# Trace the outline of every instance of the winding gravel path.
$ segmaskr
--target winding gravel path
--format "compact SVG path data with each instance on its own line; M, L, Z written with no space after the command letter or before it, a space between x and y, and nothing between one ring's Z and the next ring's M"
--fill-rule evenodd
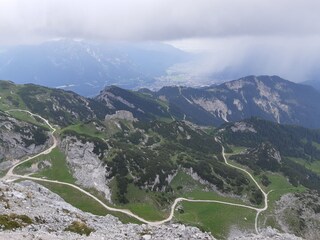
M222 149L222 154L225 164L231 167L239 170L245 173L249 176L259 189L262 193L264 197L264 208L258 208L248 205L227 202L223 201L213 200L198 200L183 198L176 198L174 202L171 207L170 215L166 219L159 221L148 221L131 212L130 210L126 209L121 209L110 207L93 195L80 187L73 184L68 183L59 181L33 177L26 175L22 175L14 174L13 172L16 167L41 155L49 154L57 145L57 140L54 135L56 128L50 124L48 120L42 117L27 110L14 109L6 112L19 111L29 113L30 115L35 116L39 118L47 124L51 130L50 134L53 140L53 144L47 149L42 152L37 154L22 161L12 166L1 180L9 181L13 181L20 178L32 180L42 182L46 182L64 185L72 187L80 191L90 197L96 201L109 211L113 212L117 212L125 214L142 222L149 225L158 225L166 223L172 220L174 216L174 212L176 207L178 203L184 201L188 202L203 203L214 203L232 206L245 208L256 211L255 224L255 230L257 234L259 234L258 223L258 218L260 213L268 209L268 193L265 193L263 189L248 171L239 167L233 165L228 162L225 156L225 150L221 142L216 138L215 140L221 145Z
M268 208L268 194L272 191L270 191L267 193L265 192L259 184L254 178L251 173L250 174L247 170L231 164L228 162L225 156L225 149L221 142L216 138L214 139L221 145L222 149L222 154L225 164L231 167L241 171L247 174L252 180L259 189L263 195L264 199L264 207L262 208L256 208L257 214L256 212L255 223L255 229L257 234L259 234L258 225L258 218L261 212L266 211Z

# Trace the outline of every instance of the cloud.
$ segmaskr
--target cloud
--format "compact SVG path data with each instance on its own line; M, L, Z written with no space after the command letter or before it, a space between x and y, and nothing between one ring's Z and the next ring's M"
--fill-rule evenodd
M320 72L318 65L320 58L320 37L316 36L293 37L275 36L268 37L262 36L247 36L243 37L231 37L211 39L192 39L173 41L170 43L178 47L189 51L198 53L199 57L194 61L174 66L171 70L172 75L180 75L192 76L197 82L202 84L209 83L216 81L236 79L248 75L278 75L291 81L300 82L308 80L315 80Z
M5 37L2 41L16 41L17 37L23 40L43 39L53 37L89 38L107 40L169 40L187 38L205 38L233 36L258 36L281 35L292 36L320 34L320 17L318 13L320 2L312 0L258 0L196 0L116 0L27 0L0 0L0 34Z
M316 67L320 54L320 2L315 0L183 0L54 0L0 0L0 44L36 43L55 38L76 38L92 40L109 41L119 40L130 41L165 41L181 47L196 50L203 53L203 57L196 64L183 66L184 70L194 75L212 77L222 76L233 77L243 74L277 74L297 81L302 80L315 76Z

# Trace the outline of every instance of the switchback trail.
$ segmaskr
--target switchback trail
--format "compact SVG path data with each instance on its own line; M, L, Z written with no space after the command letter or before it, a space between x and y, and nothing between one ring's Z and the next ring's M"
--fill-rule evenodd
M268 193L265 193L262 188L258 183L248 171L239 167L233 165L228 162L225 156L225 150L221 142L216 138L215 140L221 145L222 149L222 154L225 164L231 167L239 170L245 173L249 176L259 189L262 193L264 197L264 208L259 208L248 205L234 203L222 201L214 200L199 200L184 198L180 197L175 199L175 200L171 207L170 214L166 219L159 221L148 221L131 212L130 210L126 209L122 209L111 207L107 205L99 199L90 193L78 186L73 184L59 181L33 177L26 175L22 175L14 174L13 172L16 167L24 163L42 155L49 154L57 145L57 140L53 133L57 130L49 122L48 120L38 115L26 110L14 109L6 112L16 111L20 111L28 113L39 118L47 124L51 130L50 134L53 140L52 145L47 149L12 166L1 180L9 181L13 181L20 178L32 180L40 182L46 182L64 185L72 187L85 194L93 199L109 211L122 213L134 218L143 223L154 226L166 223L172 220L174 216L174 212L177 204L183 201L189 202L200 203L214 203L232 206L238 207L245 208L256 211L255 224L255 230L257 234L259 234L258 223L258 218L260 213L268 209Z

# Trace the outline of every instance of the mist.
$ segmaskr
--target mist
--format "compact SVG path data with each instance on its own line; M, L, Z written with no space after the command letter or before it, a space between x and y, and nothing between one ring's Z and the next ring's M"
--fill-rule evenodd
M198 53L195 61L173 67L170 71L187 75L197 83L217 81L224 79L230 79L253 74L279 75L290 80L299 82L316 78L318 74L317 64L320 56L320 2L312 0L263 0L259 1L253 0L226 1L210 0L179 0L175 1L163 0L125 0L113 1L95 0L69 1L55 0L1 0L0 5L0 46L15 46L25 44L38 44L49 40L62 38L81 39L88 41L118 41L139 42L152 41L169 43L183 50Z

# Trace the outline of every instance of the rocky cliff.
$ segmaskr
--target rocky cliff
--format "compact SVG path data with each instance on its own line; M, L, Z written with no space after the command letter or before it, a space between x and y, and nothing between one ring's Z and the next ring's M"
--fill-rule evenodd
M48 135L47 129L30 123L17 120L2 112L0 112L0 170L5 168L11 165L13 160L19 159L23 157L35 154L42 151L49 145L51 140Z
M66 136L61 142L60 146L64 151L66 155L66 159L72 173L75 179L77 184L86 188L92 188L104 194L105 198L109 201L111 201L111 194L106 177L107 174L104 163L99 159L99 155L95 153L96 144L87 140L81 140L74 136Z

